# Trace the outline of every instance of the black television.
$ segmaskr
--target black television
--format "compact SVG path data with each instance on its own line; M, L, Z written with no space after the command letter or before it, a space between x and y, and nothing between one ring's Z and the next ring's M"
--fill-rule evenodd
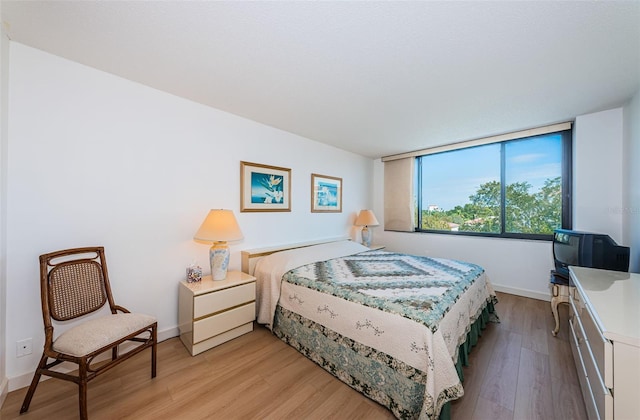
M631 248L617 245L615 241L606 234L602 234L562 229L554 230L553 251L556 272L561 275L569 277L568 266L575 266L604 269L616 271L628 271L629 267L630 249Z

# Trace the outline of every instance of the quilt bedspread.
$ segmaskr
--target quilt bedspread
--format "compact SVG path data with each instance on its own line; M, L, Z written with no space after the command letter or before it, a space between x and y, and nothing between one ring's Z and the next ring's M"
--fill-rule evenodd
M338 349L325 353L346 359L339 363L375 363L379 367L370 374L379 386L390 388L389 396L402 389L396 382L406 380L419 385L411 389L421 391L419 413L403 407L392 410L399 417L435 418L445 402L461 397L464 392L455 367L459 346L465 339L470 327L488 303L495 300L495 294L481 267L464 262L379 251L370 251L308 264L287 272L283 277L278 305L278 322L293 325L306 325L307 331L317 330L323 337L325 346L334 344L349 348L350 356L342 355ZM311 358L322 364L328 358L306 354ZM307 345L306 351L312 354L319 343ZM288 338L295 341L304 333L280 333L300 336ZM398 402L383 401L373 398L388 406ZM404 399L415 400L416 395L405 395ZM348 375L341 368L335 375ZM355 381L351 374L344 382ZM355 388L368 388L366 384Z

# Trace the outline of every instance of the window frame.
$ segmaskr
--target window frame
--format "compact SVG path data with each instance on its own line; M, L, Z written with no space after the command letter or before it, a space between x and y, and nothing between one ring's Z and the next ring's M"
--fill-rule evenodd
M422 220L422 169L421 158L429 154L415 156L415 163L416 167L414 196L417 204L417 213L415 219L415 232L462 236L490 237L513 239L543 240L548 241L553 240L553 234L514 233L505 231L506 227L506 162L505 145L511 142L534 139L557 134L561 134L561 147L562 151L561 166L561 192L562 196L561 223L561 229L572 229L572 219L573 213L572 206L573 184L572 178L573 166L572 152L573 146L573 131L571 127L567 129L529 136L525 136L496 142L500 145L500 187L501 191L500 208L500 216L501 220L499 233L480 232L451 231L420 228ZM473 145L450 150L451 151L480 147Z

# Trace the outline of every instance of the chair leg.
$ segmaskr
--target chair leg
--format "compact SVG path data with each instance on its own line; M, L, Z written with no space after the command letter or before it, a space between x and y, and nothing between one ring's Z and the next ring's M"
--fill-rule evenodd
M151 369L151 377L154 378L156 377L156 372L157 350L157 325L154 325L151 332L152 336L152 344L151 353L152 351L151 359L152 357L151 364L152 364Z
M79 368L78 373L79 379L78 383L79 391L79 406L80 420L88 420L87 399L87 362L84 357L79 364Z
M41 371L45 368L48 358L43 352L42 357L36 370L34 374L33 378L22 405L20 412L21 414L28 411L30 404L41 377Z

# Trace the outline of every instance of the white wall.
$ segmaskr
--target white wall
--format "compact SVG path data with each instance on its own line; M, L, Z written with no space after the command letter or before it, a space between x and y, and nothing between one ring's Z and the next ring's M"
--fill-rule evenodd
M374 242L387 245L389 250L470 261L484 267L489 278L497 290L549 301L549 271L553 268L552 245L547 241L537 241L419 233L385 232L380 225L374 229ZM613 110L577 117L574 135L574 165L576 169L574 197L574 228L607 233L624 245L622 234L622 168L623 126L622 107ZM374 197L374 210L380 221L384 219L383 191L381 187ZM374 163L374 185L383 185L384 169L383 163L379 160Z
M624 161L625 165L624 178L623 216L624 236L624 243L631 247L630 260L630 271L640 273L640 164L640 91L638 91L627 106L625 106L624 118L625 134Z
M8 125L8 114L7 110L8 94L9 48L9 41L4 32L4 26L0 32L0 406L2 406L8 391L8 382L6 370L6 327L7 323L6 300L6 197L6 183L7 179L6 174L7 163ZM1 13L0 11L0 22L2 22Z
M614 109L577 117L574 126L574 143L573 202L574 208L573 229L592 232L608 234L619 244L623 245L623 161L623 108Z
M207 271L208 246L196 243L191 239L210 208L233 209L246 239L232 246L231 269L240 269L240 249L348 235L358 210L370 206L370 184L373 162L369 159L213 109L11 42L10 61L9 151L7 205L7 312L10 319L6 332L6 357L10 389L26 386L37 363L44 340L39 297L38 254L76 246L105 245L115 299L124 307L158 316L160 337L177 335L177 283L184 278L186 266L194 260ZM284 213L239 213L240 160L292 168L292 211ZM310 213L311 172L343 178L343 212L335 214ZM15 358L15 341L33 337L34 355Z

